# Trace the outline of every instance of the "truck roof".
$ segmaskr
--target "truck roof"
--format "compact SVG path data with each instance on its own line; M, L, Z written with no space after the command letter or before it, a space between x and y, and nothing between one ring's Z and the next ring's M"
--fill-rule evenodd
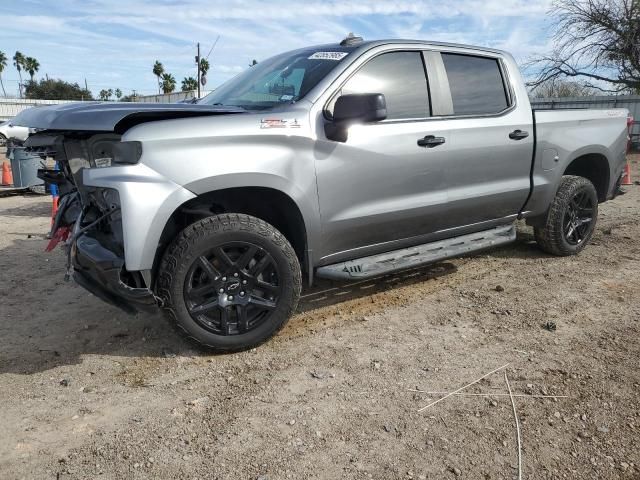
M502 50L479 46L464 44L459 44L439 41L427 40L405 39L379 39L377 40L358 40L345 44L344 41L333 44L328 44L312 46L306 48L332 48L344 50L368 49L382 45L405 44L413 44L422 45L428 47L451 47L503 55L508 53Z

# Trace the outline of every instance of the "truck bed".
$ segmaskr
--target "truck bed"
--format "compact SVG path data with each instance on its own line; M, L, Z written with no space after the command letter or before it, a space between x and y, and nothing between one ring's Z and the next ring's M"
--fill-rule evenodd
M532 193L524 211L531 216L543 214L554 196L560 179L559 171L565 172L570 166L572 161L588 153L594 158L600 156L608 161L608 171L599 174L602 184L602 191L606 192L602 201L611 195L624 167L628 137L627 124L628 109L610 109L606 110L586 109L571 109L555 110L533 109L535 127L536 147L532 167Z

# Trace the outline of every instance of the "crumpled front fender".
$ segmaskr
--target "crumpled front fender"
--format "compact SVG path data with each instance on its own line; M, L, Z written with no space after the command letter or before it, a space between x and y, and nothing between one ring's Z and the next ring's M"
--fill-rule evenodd
M122 220L125 260L125 268L130 271L148 270L152 268L161 233L171 214L183 203L195 197L194 193L169 180L144 164L85 169L83 173L83 185L115 189L119 195Z

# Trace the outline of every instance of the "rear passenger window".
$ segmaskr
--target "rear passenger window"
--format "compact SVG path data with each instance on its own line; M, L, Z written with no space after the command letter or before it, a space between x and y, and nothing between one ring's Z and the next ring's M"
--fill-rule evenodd
M448 78L453 104L454 115L489 114L501 112L508 107L508 103L504 83L497 59L446 53L442 53L442 58Z
M390 52L378 56L369 61L346 82L339 95L366 93L381 93L385 95L387 110L387 119L401 119L424 118L429 116L429 100L425 72L420 52ZM339 96L335 96L328 110L332 112L334 103Z

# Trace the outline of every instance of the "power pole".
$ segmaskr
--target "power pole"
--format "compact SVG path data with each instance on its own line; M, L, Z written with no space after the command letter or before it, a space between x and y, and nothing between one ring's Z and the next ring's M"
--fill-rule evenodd
M197 97L199 100L200 96L200 83L201 79L200 62L200 44L198 41L197 46L197 56L195 57L197 66Z

